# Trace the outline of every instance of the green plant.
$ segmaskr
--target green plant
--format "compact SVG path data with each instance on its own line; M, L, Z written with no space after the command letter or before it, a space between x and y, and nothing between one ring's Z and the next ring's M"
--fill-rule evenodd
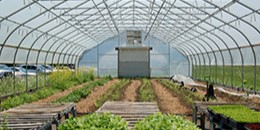
M134 125L135 130L152 130L150 129L159 130L198 130L200 129L196 127L196 125L189 121L182 118L183 117L172 115L164 115L160 113L156 113L156 114L148 116L142 120L137 122L138 123Z
M0 96L13 95L11 94L18 93L22 93L26 91L26 78L24 77L17 77L16 76L15 81L14 83L14 78L12 77L7 77L0 80ZM35 89L36 89L36 78L34 77L27 77L28 83L28 90ZM39 75L38 78L39 80L43 78L43 75ZM41 86L41 84L37 84L39 85L40 88Z
M12 77L7 77L0 80L0 97L3 96L12 95L18 93L24 93L28 91L34 90L45 87L54 87L58 89L64 90L72 86L85 82L92 80L94 80L94 72L92 71L85 72L83 71L79 71L75 72L71 71L61 71L57 72L53 72L53 73L49 75L43 74L39 74L36 76L20 77L16 77L14 83L14 78ZM28 88L26 88L26 83L28 86ZM38 88L36 87L38 84ZM27 78L27 83L26 81Z
M74 91L69 94L54 101L54 102L58 103L57 102L61 103L62 102L77 102L82 98L84 98L88 96L94 88L99 86L103 86L104 84L105 83L109 81L109 78L102 78L104 79L100 79L96 81L93 81L87 84L83 87Z
M125 79L121 79L123 80L119 80L121 81L117 83L112 85L112 87L111 85L108 91L105 95L102 96L98 99L97 100L95 104L96 107L98 108L104 103L108 100L112 101L116 101L121 99L122 95L122 94L124 87L128 85L130 81Z
M189 90L182 88L184 87L179 87L179 86L173 83L168 80L159 80L160 83L164 86L168 88L175 94L180 97L180 98L187 106L191 108L193 105L195 100L196 101L200 101L204 100L204 96L200 95L196 93L194 93Z
M30 103L37 100L47 97L59 91L59 90L54 88L48 87L50 88L43 88L39 90L34 93L25 93L12 97L10 97L1 102L0 107L0 109L1 111L6 110L10 108L18 106L26 103Z
M76 72L74 78L73 76L74 79L72 80L78 81L76 82L83 83L89 81L87 80L92 80L93 81L95 77L94 75L94 71L95 70L91 69L90 70L86 72L82 70L80 70Z
M232 66L226 65L224 67L220 65L216 66L215 65L209 66L199 66L194 65L193 67L193 71L192 76L195 78L199 79L203 79L204 73L204 67L205 67L205 75L210 75L212 81L222 84L223 83L229 86L231 86L232 84L232 79L233 77L233 86L241 88L243 84L243 87L249 89L253 89L254 87L254 72L254 66L246 65L244 67L237 65ZM260 91L260 78L256 78L257 82L256 80L257 85L256 86L256 90ZM256 77L259 77L260 75L260 66L258 65L256 69ZM243 73L244 77L244 81L242 78L242 71ZM223 80L224 77L224 82ZM233 71L233 75L232 73Z
M209 106L208 108L212 110L216 113L224 115L227 117L231 118L236 121L238 122L249 123L260 123L260 112L252 110L247 107L246 107L243 105L220 105L218 106Z
M51 85L53 86L48 87L44 87L39 89L35 92L31 93L22 93L19 95L15 95L17 96L10 97L2 101L0 105L0 111L6 110L26 103L30 103L37 100L45 98L58 92L62 91L79 83L70 78L73 74L73 72L61 71L63 72L59 72L51 74L48 81L51 81ZM86 79L86 81L90 81L88 80Z
M58 127L59 130L72 130L76 129L89 130L128 130L127 126L127 122L120 117L107 113L102 114L94 113L92 114L86 115L82 117L78 118L71 118L67 120L66 121L66 122Z
M155 101L155 94L151 84L150 80L146 79L142 79L142 85L139 90L138 95L138 100L140 100L142 102L150 102Z
M8 120L8 115L5 115L1 118L3 118L3 120L1 124L0 130L10 130L12 129L8 128L7 123L8 125L8 121L7 118Z

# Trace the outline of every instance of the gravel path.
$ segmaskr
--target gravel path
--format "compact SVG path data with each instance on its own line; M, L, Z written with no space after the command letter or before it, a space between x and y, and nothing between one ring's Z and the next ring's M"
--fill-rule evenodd
M173 95L172 92L160 84L155 80L151 80L151 82L154 88L157 99L157 102L159 106L161 112L171 114L186 114L191 113L191 110L190 110L183 105L177 96Z
M130 85L126 87L123 98L122 100L124 101L131 102L135 102L137 99L137 92L139 88L141 85L141 81L139 80L132 80Z
M117 83L115 82L119 82L119 80L118 79L114 79L110 81L103 86L95 88L91 93L89 96L84 99L82 99L76 104L77 108L76 108L78 113L87 113L94 112L96 110L95 103L98 98L106 93L109 89L111 85Z

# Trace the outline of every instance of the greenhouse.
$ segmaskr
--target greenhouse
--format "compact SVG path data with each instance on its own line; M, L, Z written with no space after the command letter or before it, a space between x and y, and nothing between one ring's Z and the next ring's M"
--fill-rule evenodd
M62 130L75 129L107 129L126 130L130 129L141 130L181 129L185 130L212 129L260 130L260 124L260 2L256 0L0 0L0 129L58 129Z

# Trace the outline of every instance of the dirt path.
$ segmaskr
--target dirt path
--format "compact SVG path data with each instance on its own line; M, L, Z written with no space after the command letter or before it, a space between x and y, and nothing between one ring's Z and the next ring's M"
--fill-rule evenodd
M78 107L76 108L78 113L87 113L94 112L96 110L95 103L98 98L106 93L109 89L111 85L117 82L119 82L119 80L117 79L112 79L114 80L110 81L104 85L105 86L95 88L87 98L83 99L82 99L78 102L76 106Z
M132 80L130 85L126 87L123 98L122 100L124 101L131 102L135 102L137 99L137 92L139 88L141 85L141 81L139 80Z
M86 84L88 83L84 83L79 85L78 85L70 88L58 93L56 93L46 98L39 100L35 102L32 103L49 103L57 99L69 94L70 93L80 88L81 88Z
M157 102L161 111L161 112L171 114L186 114L191 113L191 110L190 110L183 105L177 96L173 95L171 91L164 87L155 80L151 80L151 82L154 88L157 99Z

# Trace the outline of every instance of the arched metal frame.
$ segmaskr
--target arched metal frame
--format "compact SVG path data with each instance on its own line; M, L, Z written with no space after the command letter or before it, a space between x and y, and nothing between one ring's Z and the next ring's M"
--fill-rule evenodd
M81 0L74 1L74 5L70 5L70 0L57 0L53 2L42 0L29 0L24 6L3 17L0 14L0 27L2 22L9 22L17 25L8 34L3 43L0 43L0 58L5 48L10 47L8 42L11 37L22 28L26 28L29 30L16 45L12 63L14 67L16 65L17 55L21 48L28 50L24 64L28 64L30 55L34 52L38 52L35 63L39 64L40 53L45 53L45 57L42 63L47 64L47 57L52 53L51 64L68 64L72 63L78 65L81 58L85 51L99 45L105 40L119 34L128 29L137 29L146 33L145 38L153 36L163 41L176 49L182 54L187 56L189 67L189 76L191 76L191 72L194 66L199 65L200 74L193 78L201 78L206 75L206 65L209 64L209 74L212 75L212 66L210 54L212 53L215 62L216 76L218 72L217 68L219 60L216 55L218 51L221 55L222 65L223 85L225 82L225 58L222 51L227 51L230 58L231 68L231 86L233 86L234 62L234 58L231 51L232 49L226 39L222 38L219 33L214 33L214 31L219 31L233 42L239 52L239 56L241 60L242 72L241 71L242 82L244 81L244 55L241 50L242 47L239 39L225 31L222 27L229 27L242 36L242 39L246 41L253 57L254 73L254 92L256 92L256 70L257 68L256 53L254 49L254 44L248 36L244 33L242 29L236 28L233 23L238 22L242 22L260 35L260 29L248 21L243 18L253 15L260 15L259 8L252 7L245 1L232 0L226 1L222 4L217 4L218 1L213 1L203 0L199 1L195 0L191 1L179 0L170 1L164 0L143 0L145 1L137 0L133 1L129 0L119 1L121 0L104 0L98 3L93 0L89 0L85 1ZM43 10L21 23L12 19L13 16L31 7L36 6ZM236 4L250 11L242 16L237 15L228 9L235 4ZM26 24L48 13L54 17L49 18L35 27ZM32 33L38 33L40 34L31 44L27 49L22 46ZM235 19L228 21L216 17L223 12ZM51 21L61 21L44 32L42 29L53 23ZM212 19L216 20L222 24L215 25L207 21ZM43 3L48 3L52 7L45 7ZM204 24L211 27L212 29L201 26ZM26 85L28 88L27 77L26 79ZM244 89L244 84L242 83L242 89ZM87 6L90 2L92 6ZM14 88L15 86L15 76L14 78ZM67 27L60 29L63 26ZM36 81L38 80L36 75Z

